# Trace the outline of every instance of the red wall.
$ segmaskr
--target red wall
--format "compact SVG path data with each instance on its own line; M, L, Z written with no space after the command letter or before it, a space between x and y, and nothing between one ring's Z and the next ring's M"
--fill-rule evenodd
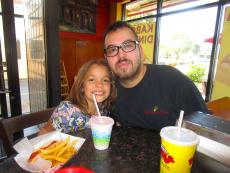
M97 11L96 10L97 15L96 20L96 34L90 34L71 32L60 32L60 38L63 39L83 40L102 40L104 31L109 24L110 20L110 5L108 1L109 0L98 0Z

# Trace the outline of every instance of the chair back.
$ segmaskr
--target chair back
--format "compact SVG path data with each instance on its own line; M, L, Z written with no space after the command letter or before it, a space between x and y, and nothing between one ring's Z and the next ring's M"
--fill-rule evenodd
M212 114L223 118L227 120L230 120L230 97L225 97L218 99L208 102L207 105L208 108Z
M51 116L54 109L55 108L49 108L44 110L27 114L25 114L18 116L12 117L5 119L0 120L0 136L2 140L3 146L7 156L9 157L15 153L15 149L14 151L13 147L15 141L14 140L14 134L23 130L26 128L31 127L35 125L39 125L40 124L48 121Z

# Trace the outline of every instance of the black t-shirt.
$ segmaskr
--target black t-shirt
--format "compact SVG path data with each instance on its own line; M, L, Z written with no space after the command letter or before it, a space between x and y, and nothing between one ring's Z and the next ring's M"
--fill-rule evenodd
M139 84L132 88L125 88L120 85L119 81L117 81L117 88L118 96L115 105L114 113L114 117L121 125L146 128L160 131L159 130L163 127L171 125L175 125L176 120L179 116L180 110L184 110L185 114L186 115L196 111L208 112L207 108L203 99L200 93L192 81L183 74L178 70L172 67L163 65L147 65L147 70L144 77Z

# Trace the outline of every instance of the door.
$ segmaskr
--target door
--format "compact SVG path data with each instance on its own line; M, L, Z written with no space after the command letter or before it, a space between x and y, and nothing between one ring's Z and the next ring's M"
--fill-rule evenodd
M22 111L21 108L21 100L19 82L18 66L17 47L16 42L15 21L13 1L14 0L1 0L1 9L2 9L1 13L2 19L1 17L2 29L4 37L5 38L1 38L1 45L2 47L4 44L4 59L1 51L0 64L0 80L1 78L0 87L0 94L1 112L1 116L6 118L10 116L13 116L20 115ZM2 43L3 41L4 43L3 45Z
M46 75L47 77L46 70L46 58L45 43L45 39L43 23L44 23L43 18L44 18L43 13L43 0L25 0L25 7L27 12L25 17L26 35L27 54L28 70L29 93L30 99L30 108L32 112L33 112L44 109L47 107L47 88Z
M59 55L60 50L59 45L59 1L55 0L25 0L25 5L27 13L27 16L25 16L26 30L26 43L27 47L28 69L29 88L30 98L30 108L32 112L55 106L59 103L61 99L60 88L60 59Z
M1 62L0 67L0 106L1 114L4 118L8 116L7 107L6 94L10 92L5 88L4 72L5 63L3 62L1 50L1 41L0 43L0 64Z
M25 112L32 112L50 107L55 106L59 103L61 97L60 95L59 48L59 27L58 29L59 19L58 13L59 6L58 1L54 0L44 1L46 0L1 0L0 17L1 34L0 45L2 48L0 54L0 117L4 117L15 116ZM28 62L28 80L22 82L20 73L21 69L21 65L27 65ZM23 25L23 33L19 34L17 32L21 25ZM19 35L22 37L24 41L18 40ZM27 71L27 66L22 71ZM24 106L30 107L25 110ZM21 9L21 14L17 11ZM22 61L23 57L27 60ZM18 7L23 5L23 8ZM22 44L25 47L22 49Z

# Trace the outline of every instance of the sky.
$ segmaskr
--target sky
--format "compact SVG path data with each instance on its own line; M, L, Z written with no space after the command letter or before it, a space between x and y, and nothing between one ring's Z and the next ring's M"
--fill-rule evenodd
M186 12L162 17L161 24L161 37L162 41L168 38L169 36L174 34L172 33L176 33L180 32L184 33L188 36L193 40L196 41L201 42L207 38L212 37L214 33L214 32L216 17L217 8L215 7L213 8L198 10L190 12Z

